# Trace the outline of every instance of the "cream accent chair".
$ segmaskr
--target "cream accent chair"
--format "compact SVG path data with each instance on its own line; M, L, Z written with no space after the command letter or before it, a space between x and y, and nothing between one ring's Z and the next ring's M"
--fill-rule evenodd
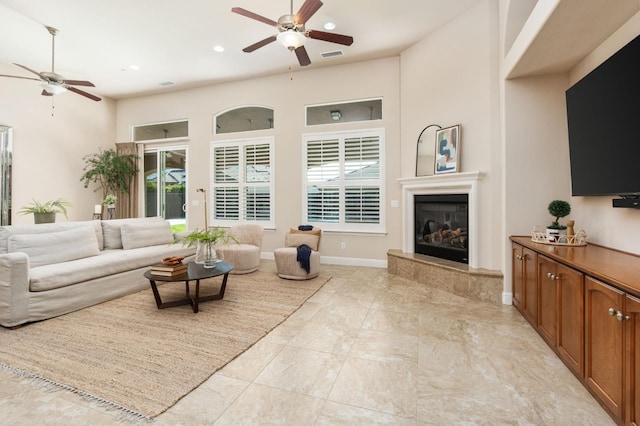
M313 278L318 276L320 267L320 257L319 248L321 233L321 229L315 228L310 231L300 231L292 227L285 237L285 247L276 249L274 254L278 276L285 279L298 280L304 280ZM310 271L308 272L303 268L297 260L297 247L303 244L307 244L311 249L310 262Z
M261 250L263 238L263 226L255 224L244 224L232 226L229 230L229 234L236 239L238 243L232 241L226 245L220 245L216 247L216 251L219 258L225 262L232 264L234 267L232 274L246 274L256 271L259 267Z

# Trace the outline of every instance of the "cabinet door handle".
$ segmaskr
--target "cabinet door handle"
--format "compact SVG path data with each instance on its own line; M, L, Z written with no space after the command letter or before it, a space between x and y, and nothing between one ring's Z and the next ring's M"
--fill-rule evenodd
M611 316L616 316L617 312L614 308L609 308L608 313Z
M630 317L623 314L622 312L618 311L616 315L616 317L618 321L629 320L630 318Z
M548 274L547 272L547 277L551 280L560 280L560 276L558 275L553 274L549 272Z
M524 258L522 256L518 254L517 256L516 254L516 259L521 260Z

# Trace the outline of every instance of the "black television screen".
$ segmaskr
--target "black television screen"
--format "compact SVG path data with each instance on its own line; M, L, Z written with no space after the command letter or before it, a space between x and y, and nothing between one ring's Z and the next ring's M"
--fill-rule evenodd
M582 79L566 91L572 194L576 196L605 195L640 195L640 36L638 36Z

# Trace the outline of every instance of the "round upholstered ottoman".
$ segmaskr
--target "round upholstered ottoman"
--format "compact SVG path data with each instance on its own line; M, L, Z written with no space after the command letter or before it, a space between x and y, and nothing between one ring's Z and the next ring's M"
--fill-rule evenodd
M232 274L246 274L256 271L260 265L260 247L248 244L232 244L222 247L218 247L216 250L218 257L225 262L232 264L234 267Z
M312 279L318 275L320 267L320 253L317 251L312 251L310 255L310 270L309 274L304 268L302 268L297 260L297 247L286 247L275 249L274 254L278 276L285 279L300 280Z

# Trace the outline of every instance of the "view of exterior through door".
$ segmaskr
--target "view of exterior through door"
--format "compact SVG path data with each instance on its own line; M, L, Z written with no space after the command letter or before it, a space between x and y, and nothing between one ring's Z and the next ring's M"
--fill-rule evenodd
M145 193L145 217L162 216L170 222L174 231L186 229L186 188L187 184L186 163L186 148L152 148L145 150L144 159Z

